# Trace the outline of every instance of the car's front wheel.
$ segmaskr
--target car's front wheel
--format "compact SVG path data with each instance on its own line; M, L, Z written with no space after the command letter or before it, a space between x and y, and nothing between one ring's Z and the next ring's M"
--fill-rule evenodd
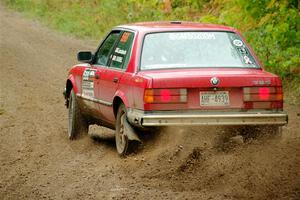
M76 97L74 90L72 89L70 93L69 102L69 110L68 117L69 121L68 132L69 139L73 140L74 139L78 138L80 135L88 132L88 124L84 118L80 110Z
M127 120L126 115L127 112L124 104L121 104L119 107L117 114L116 123L116 131L115 136L116 146L118 154L122 156L126 155L130 153L136 149L138 145L137 141L133 140L129 140L129 139L126 132L127 130L125 127L125 120Z

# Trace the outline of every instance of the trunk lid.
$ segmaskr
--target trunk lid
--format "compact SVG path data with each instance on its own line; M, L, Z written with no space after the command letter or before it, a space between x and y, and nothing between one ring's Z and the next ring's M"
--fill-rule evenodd
M239 68L235 69L231 68L228 69L224 68L205 68L201 69L169 70L165 70L145 71L139 72L139 74L152 78L152 88L213 88L217 86L211 84L211 78L216 77L219 79L219 83L217 87L234 87L255 86L281 86L281 81L277 76L260 69L243 69Z
M202 68L200 69L188 69L182 70L178 69L170 70L155 70L139 72L139 75L146 76L153 80L150 87L156 89L165 88L169 89L176 88L182 88L187 89L187 103L169 104L151 104L151 110L188 110L193 109L214 110L241 109L245 108L243 87L271 87L281 86L281 80L275 75L260 69L224 68ZM220 99L229 98L226 101L214 104L215 98L222 98ZM217 78L219 82L215 86L212 82L212 78Z

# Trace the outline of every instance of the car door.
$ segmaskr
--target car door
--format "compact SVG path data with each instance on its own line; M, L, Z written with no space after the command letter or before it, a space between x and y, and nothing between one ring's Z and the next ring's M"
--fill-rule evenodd
M95 102L97 102L97 106L99 113L102 119L102 114L99 103L100 104L108 104L105 100L101 98L101 94L103 89L103 87L101 87L103 76L108 66L113 49L114 50L115 46L119 40L119 39L121 32L120 30L113 30L113 31L109 33L105 39L101 44L96 52L93 60L91 69L94 73L94 92L93 97Z
M105 70L101 75L101 78L99 86L100 93L99 94L99 98L105 102L105 104L100 104L100 109L105 119L110 122L114 122L115 119L112 106L113 100L116 92L122 83L122 78L127 68L129 62L134 35L134 33L127 31L123 31L120 36L118 41L110 56L109 63L108 61L108 66Z

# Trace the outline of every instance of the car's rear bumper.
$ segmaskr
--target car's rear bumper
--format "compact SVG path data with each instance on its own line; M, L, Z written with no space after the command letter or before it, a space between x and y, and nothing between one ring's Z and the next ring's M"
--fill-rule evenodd
M181 126L188 125L186 126L199 125L275 125L282 126L288 123L288 117L286 113L282 111L259 111L243 112L239 111L233 112L226 112L228 111L221 112L195 111L191 112L187 111L159 111L147 112L139 110L133 109L128 109L127 115L129 122L137 126L145 127L148 126Z

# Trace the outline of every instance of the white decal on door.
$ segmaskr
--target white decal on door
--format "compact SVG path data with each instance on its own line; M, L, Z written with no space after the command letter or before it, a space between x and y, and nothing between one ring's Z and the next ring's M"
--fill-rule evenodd
M93 80L95 75L95 70L91 69L87 69L83 72L82 81L82 95L83 97L94 98L94 84Z

